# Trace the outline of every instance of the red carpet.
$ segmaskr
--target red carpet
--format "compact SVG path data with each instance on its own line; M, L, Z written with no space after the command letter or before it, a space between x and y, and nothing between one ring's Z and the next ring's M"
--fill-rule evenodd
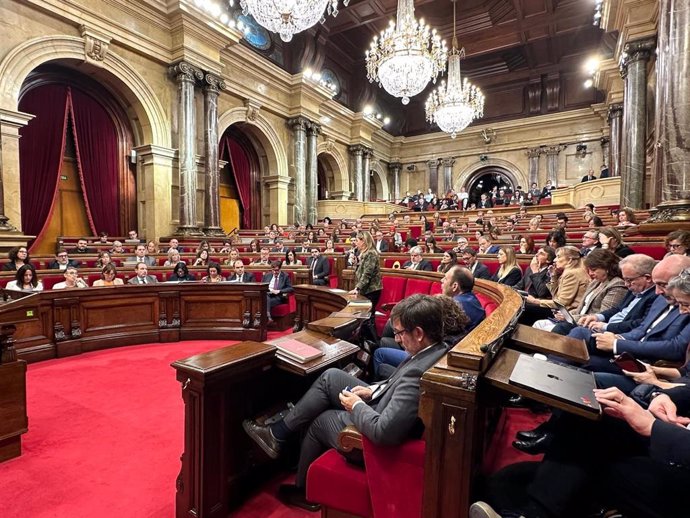
M24 435L22 457L0 464L0 513L3 518L122 518L170 518L174 516L174 483L179 470L183 439L183 408L180 389L170 362L232 343L225 341L190 341L164 344L151 344L113 349L29 365L27 383L28 396L29 432ZM274 480L261 489L239 510L231 514L235 518L315 518L318 514L285 507L275 499L275 487L284 480ZM521 421L516 429L506 423L505 435L510 437L512 430L526 428L529 422Z

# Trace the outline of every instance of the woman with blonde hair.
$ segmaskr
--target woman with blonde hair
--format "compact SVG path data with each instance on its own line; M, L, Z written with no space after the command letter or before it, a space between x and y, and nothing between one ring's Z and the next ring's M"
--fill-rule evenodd
M175 248L170 248L167 254L168 258L165 262L163 266L174 266L181 262L181 258L179 250Z
M552 317L557 303L565 307L570 311L574 311L580 305L591 280L583 265L579 249L573 246L565 246L557 249L555 263L549 268L551 279L546 285L551 295L550 299L538 299L530 295L525 297L525 310L520 318L519 322L531 326L536 320Z
M355 284L355 288L349 292L352 295L360 295L370 300L372 306L368 323L367 328L369 334L368 338L376 339L376 333L374 323L375 310L383 289L382 278L379 263L379 253L376 251L375 244L371 235L368 231L360 231L356 235L353 241L360 255L356 256Z
M522 271L520 267L517 263L515 251L512 246L504 246L499 249L497 256L499 268L491 279L492 281L509 286L513 286L520 282L522 278Z

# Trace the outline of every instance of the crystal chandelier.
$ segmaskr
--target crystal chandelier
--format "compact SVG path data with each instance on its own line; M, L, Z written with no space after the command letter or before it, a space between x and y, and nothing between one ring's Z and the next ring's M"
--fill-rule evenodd
M455 6L456 0L452 0L454 5L454 23L452 49L449 57L447 85L443 82L429 97L426 103L426 117L427 121L436 123L442 131L450 133L451 138L456 138L457 133L463 130L475 119L483 116L484 100L481 90L469 83L467 78L461 79L460 59L465 56L464 48L458 51L458 46L455 27Z
M401 97L404 105L409 104L409 98L421 92L431 79L435 83L437 75L444 70L447 57L447 49L434 28L433 32L421 19L418 23L414 16L414 0L398 0L396 24L391 20L389 27L373 40L370 48L366 53L367 76L370 82L377 81L387 92L396 97Z
M338 0L239 0L244 15L250 14L258 23L270 31L278 33L283 41L290 42L294 34L311 27L318 22L324 23L325 19L324 12L335 17L338 13ZM343 5L347 6L350 0L343 0Z

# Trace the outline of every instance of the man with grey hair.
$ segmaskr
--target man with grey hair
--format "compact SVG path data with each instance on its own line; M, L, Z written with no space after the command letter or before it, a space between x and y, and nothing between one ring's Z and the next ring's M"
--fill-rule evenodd
M591 229L583 234L582 241L582 248L580 249L580 253L582 257L586 257L590 252L597 248L601 246L599 242L599 234L597 230Z
M578 321L578 326L570 331L569 336L589 342L593 332L598 333L606 331L618 334L630 331L639 325L644 319L657 296L652 278L652 272L658 261L644 254L634 254L623 259L619 263L622 277L629 290L626 296L619 305L601 313L584 315Z
M433 271L433 267L431 263L427 260L422 258L422 254L423 250L421 246L414 246L409 250L410 256L410 260L404 263L403 266L404 269L413 270L418 270Z

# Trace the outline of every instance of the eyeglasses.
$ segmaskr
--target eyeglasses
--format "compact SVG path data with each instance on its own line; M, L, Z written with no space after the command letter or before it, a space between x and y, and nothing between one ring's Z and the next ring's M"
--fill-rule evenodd
M646 277L649 275L645 274L643 274L635 277L629 278L622 277L624 278L622 278L625 284L630 284L634 281L642 277Z
M393 333L394 337L397 337L408 331L407 329L397 330L393 329Z
M683 245L678 243L670 243L668 246L669 248L674 249L683 247Z

